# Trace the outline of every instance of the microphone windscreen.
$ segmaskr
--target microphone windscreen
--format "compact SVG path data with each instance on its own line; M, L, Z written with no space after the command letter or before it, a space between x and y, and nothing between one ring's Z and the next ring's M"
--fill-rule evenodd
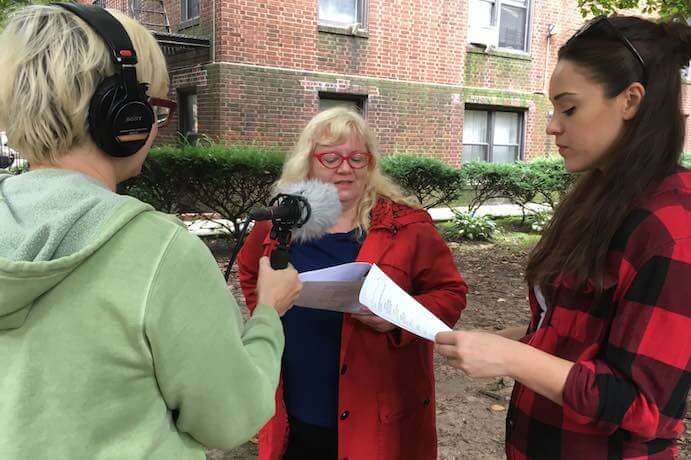
M342 207L338 195L338 191L335 185L330 183L326 183L315 179L308 180L287 184L279 189L278 192L293 195L299 195L306 199L311 208L311 216L300 228L292 230L292 240L299 242L304 242L316 239L320 237L336 224L338 218L342 212Z

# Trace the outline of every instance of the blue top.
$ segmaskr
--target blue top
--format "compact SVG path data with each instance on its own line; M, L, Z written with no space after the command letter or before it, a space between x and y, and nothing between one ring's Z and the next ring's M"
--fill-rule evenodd
M295 306L282 317L285 336L285 348L283 359L284 398L288 414L303 422L324 427L336 428L338 413L338 390L342 313ZM315 241L311 241L304 244L292 244L290 250L290 261L298 272L315 270L355 261L361 245L355 235L355 230L348 233L339 233L327 234Z

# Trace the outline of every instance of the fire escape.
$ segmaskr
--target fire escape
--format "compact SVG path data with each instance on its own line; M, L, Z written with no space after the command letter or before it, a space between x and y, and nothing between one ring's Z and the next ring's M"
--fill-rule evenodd
M106 8L118 10L137 20L151 31L166 56L172 56L197 49L210 49L210 38L183 34L172 32L163 0L94 0L92 4Z

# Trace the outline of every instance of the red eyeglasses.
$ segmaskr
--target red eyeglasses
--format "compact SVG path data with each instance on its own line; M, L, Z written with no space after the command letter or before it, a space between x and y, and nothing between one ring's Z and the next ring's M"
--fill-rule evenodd
M169 124L171 117L172 112L176 109L177 105L175 102L167 99L154 98L150 98L148 103L152 106L156 119L156 123L159 128L164 128Z
M335 169L341 166L343 161L347 161L350 167L354 169L361 169L367 167L370 163L372 159L372 154L368 152L360 153L353 153L349 155L345 155L335 152L325 152L321 153L312 154L323 166L329 169Z

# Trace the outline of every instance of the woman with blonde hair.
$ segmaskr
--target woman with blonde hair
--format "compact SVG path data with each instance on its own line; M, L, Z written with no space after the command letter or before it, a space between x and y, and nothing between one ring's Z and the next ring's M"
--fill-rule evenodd
M150 32L124 15L89 6L56 4L27 7L12 13L0 37L0 126L6 128L11 145L30 161L30 172L16 176L0 175L0 459L205 459L203 446L231 448L251 437L273 413L273 399L279 375L283 338L279 316L289 308L300 287L295 269L273 272L265 259L261 261L255 315L245 326L215 261L205 246L178 221L133 198L115 194L116 183L138 174L159 128L174 104L163 99L169 88L164 56Z
M286 341L282 378L276 397L276 414L260 433L260 459L326 459L347 458L436 460L436 439L432 343L400 329L373 314L349 314L296 307L282 318ZM455 324L465 306L466 285L457 270L450 251L437 232L429 215L401 192L379 169L379 153L373 133L359 114L344 108L334 108L317 114L307 125L285 164L278 186L309 179L335 184L343 210L335 225L320 240L292 245L290 261L301 272L356 261L375 263L400 286L451 327ZM270 253L275 244L269 237L270 223L258 223L250 234L239 256L240 278L248 306L252 311L256 306L255 285L259 258Z

